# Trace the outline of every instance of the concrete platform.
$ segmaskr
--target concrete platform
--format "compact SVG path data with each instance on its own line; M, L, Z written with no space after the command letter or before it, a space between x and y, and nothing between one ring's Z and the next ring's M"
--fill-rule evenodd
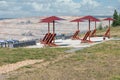
M82 48L86 47L90 47L90 46L95 44L102 43L102 42L110 40L111 39L106 38L106 40L103 40L103 37L91 37L90 40L94 42L90 43L81 43L81 40L74 40L68 39L64 40L60 39L55 40L55 44L59 46L56 47L71 47L75 48L82 47ZM28 48L41 48L45 47L44 44L38 43L36 45L32 46L25 47Z

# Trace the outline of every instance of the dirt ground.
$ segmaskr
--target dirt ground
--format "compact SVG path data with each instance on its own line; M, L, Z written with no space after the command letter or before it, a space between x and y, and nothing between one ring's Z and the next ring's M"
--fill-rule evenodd
M92 54L84 53L86 54L82 54L83 57L78 59L74 56L71 57L54 63L50 63L49 65L44 66L44 64L41 68L39 65L41 64L37 64L30 66L25 67L18 70L14 72L9 73L7 76L8 76L8 80L119 80L120 72L120 57L116 57L111 55L103 55L103 56L100 54L94 56L96 57L90 57L90 56L94 54ZM90 59L88 59L88 57L92 58Z
M62 55L49 61L46 61L41 63L37 63L33 65L31 65L25 66L21 68L16 70L17 71L8 72L10 73L0 75L1 78L2 76L1 80L120 80L120 45L119 46L120 41L109 41L103 44L97 45L96 45L90 48L86 48L80 51L78 51L74 53L69 53L65 55Z

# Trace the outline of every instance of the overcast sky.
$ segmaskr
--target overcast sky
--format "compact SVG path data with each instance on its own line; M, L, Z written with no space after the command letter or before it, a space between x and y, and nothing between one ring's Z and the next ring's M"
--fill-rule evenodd
M64 16L69 15L73 16L84 15L113 15L113 13L115 9L119 12L120 12L120 0L0 0L0 18L9 18L22 17L39 16L46 16L55 15L59 16L63 15Z

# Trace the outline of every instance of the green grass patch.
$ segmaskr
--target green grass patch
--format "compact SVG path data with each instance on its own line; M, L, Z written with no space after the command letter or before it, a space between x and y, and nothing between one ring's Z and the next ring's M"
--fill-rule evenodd
M120 26L116 27L111 27L111 32L110 30L111 37L115 37L120 38L120 31L119 33L120 29ZM107 29L108 28L104 28L101 30L97 29L96 35L99 36L103 36L105 33ZM86 34L81 33L79 36L82 37Z
M116 76L112 77L112 79L110 80L120 80L120 76Z
M39 48L41 49L37 48L36 49L22 48L13 48L15 49L7 48L0 48L0 66L4 64L13 63L20 61L26 60L29 59L41 59L50 60L51 58L55 58L57 56L61 54L65 54L64 51L68 49L66 48Z
M101 44L98 44L88 48L82 49L84 50L77 51L75 56L73 56L70 58L73 64L76 60L77 63L78 61L80 65L85 66L83 67L87 69L87 70L83 72L87 74L88 73L92 77L94 76L96 80L120 80L120 77L119 76L111 77L114 75L119 75L120 73L120 68L119 70L120 63L119 65L120 57L120 41L108 41Z
M115 76L120 74L120 68L119 70L120 63L119 65L120 55L120 41L108 41L101 44L95 45L91 47L83 49L84 50L77 51L75 55L71 57L60 61L56 63L50 65L46 67L40 68L34 70L30 70L33 68L31 67L35 68L35 65L30 66L26 66L17 71L17 72L21 71L25 71L25 72L19 75L20 74L17 74L9 77L11 78L7 80L9 80L13 79L14 80L41 80L58 80L56 79L65 80L63 79L70 80L89 80L120 80L119 76Z
M79 54L75 57L79 60L80 59L84 60L84 58L88 58L95 59L99 57L101 56L99 55L108 55L106 54L111 55L118 56L119 58L120 54L120 44L119 46L120 42L120 41L109 41L107 42L93 46L89 48L86 48L82 50L75 52Z
M111 27L111 31L110 34L111 32L111 37L119 37L120 39L120 31L119 33L120 29L120 26L116 27ZM107 29L105 28L101 30L97 30L97 33L95 34L100 35L104 35Z

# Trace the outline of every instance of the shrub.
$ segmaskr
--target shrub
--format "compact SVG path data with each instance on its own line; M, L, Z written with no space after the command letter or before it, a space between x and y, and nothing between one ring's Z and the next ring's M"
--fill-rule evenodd
M98 27L99 30L102 30L103 29L102 24L101 22Z

